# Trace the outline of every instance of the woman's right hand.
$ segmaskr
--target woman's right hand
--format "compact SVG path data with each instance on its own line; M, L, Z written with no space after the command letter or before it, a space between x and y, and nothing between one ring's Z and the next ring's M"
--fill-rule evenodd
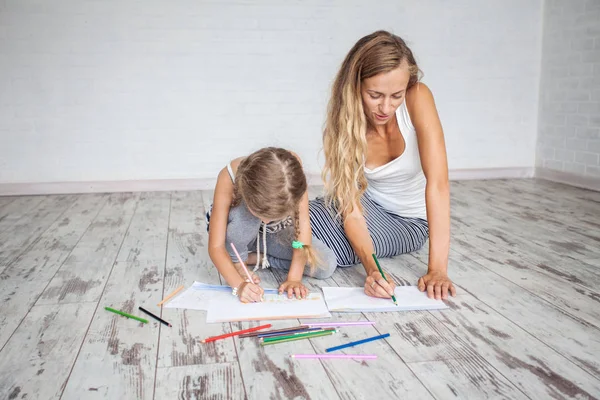
M396 285L388 276L388 280L386 281L378 270L373 270L366 278L364 287L364 291L367 295L372 297L387 298L391 298L391 296L394 292Z
M240 285L237 293L239 298L242 303L248 303L261 302L263 299L264 291L261 287L254 283L245 282Z

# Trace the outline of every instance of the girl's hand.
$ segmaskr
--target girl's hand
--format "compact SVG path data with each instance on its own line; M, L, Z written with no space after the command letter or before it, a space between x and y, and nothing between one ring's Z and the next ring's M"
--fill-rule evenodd
M427 290L427 295L429 298L442 299L447 299L449 292L452 296L456 296L456 290L447 274L443 272L428 272L427 274L421 277L418 281L418 287L421 292Z
M287 291L288 298L292 298L293 295L295 295L297 299L305 299L308 293L308 289L303 285L301 281L289 281L289 280L282 283L279 288L279 295L283 294L283 292Z
M387 274L388 281L385 280L381 274L377 270L373 270L366 278L364 287L364 291L367 295L372 297L387 298L391 298L391 296L394 292L396 285Z
M259 286L253 283L247 282L243 282L240 286L237 293L239 298L242 303L248 303L261 302L263 299L264 290Z

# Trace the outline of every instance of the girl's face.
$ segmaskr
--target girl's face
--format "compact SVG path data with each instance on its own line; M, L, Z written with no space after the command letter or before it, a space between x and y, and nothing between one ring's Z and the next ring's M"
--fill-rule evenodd
M403 62L398 68L363 80L361 91L363 106L366 116L372 125L384 125L391 120L397 109L401 105L404 100L407 87L410 77L407 63Z

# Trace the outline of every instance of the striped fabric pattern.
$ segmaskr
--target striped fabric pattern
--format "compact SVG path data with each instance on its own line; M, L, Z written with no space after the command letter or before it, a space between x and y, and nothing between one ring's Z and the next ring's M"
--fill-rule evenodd
M361 201L364 209L364 215L374 246L374 250L379 258L391 257L415 251L421 248L428 238L429 232L427 220L417 218L406 218L387 212L383 207L376 203L365 193ZM313 235L327 245L336 255L338 266L345 267L359 264L360 260L354 251L345 233L341 219L335 218L335 212L327 207L323 198L320 197L309 202L310 221Z

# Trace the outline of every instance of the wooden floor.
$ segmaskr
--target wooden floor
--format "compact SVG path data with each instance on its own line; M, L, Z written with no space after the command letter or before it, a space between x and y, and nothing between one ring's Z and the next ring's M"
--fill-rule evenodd
M207 254L204 210L210 203L210 192L173 192L14 197L0 197L0 399L296 399L451 399L505 398L510 399L600 399L600 193L537 180L452 182L452 239L449 271L460 292L445 311L339 315L334 318L376 320L376 326L345 328L337 335L264 348L249 339L228 339L205 345L198 342L201 338L247 327L250 323L205 324L205 312L164 309L161 316L174 324L172 328L154 323L143 325L105 311L105 305L136 313L139 305L161 313L155 303L179 286L198 281L217 283L221 281ZM355 350L380 355L376 361L291 360L288 354L320 352L333 344L389 332L390 338L361 346ZM427 250L381 261L399 283L413 286L426 268ZM329 281L307 280L309 287L363 285L362 267L339 269ZM273 287L285 277L268 269L261 274L265 286ZM275 326L296 325L298 321L278 321Z

